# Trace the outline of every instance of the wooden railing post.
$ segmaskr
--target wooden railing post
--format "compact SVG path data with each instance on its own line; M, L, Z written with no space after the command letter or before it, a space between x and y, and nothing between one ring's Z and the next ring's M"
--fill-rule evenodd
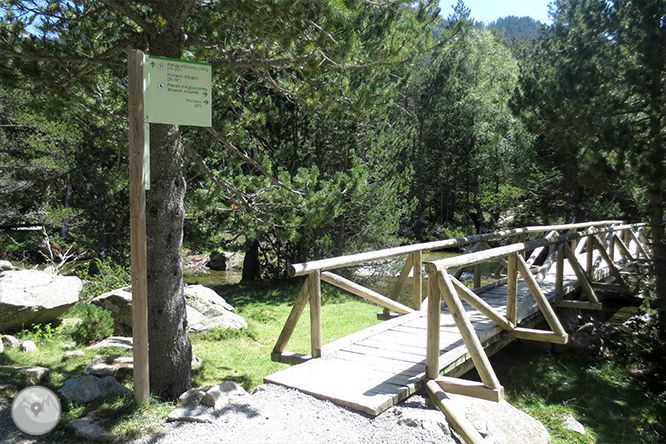
M413 292L412 309L419 310L421 305L422 299L422 276L423 256L421 250L416 252L412 253L413 283Z
M564 246L560 244L560 248L557 255L556 272L556 299L562 298L564 295L563 281L564 279Z
M321 357L321 352L323 344L322 331L321 298L321 270L315 270L308 275L308 285L310 292L310 310L311 332L311 354L313 358Z
M517 322L517 254L512 254L508 256L507 297L507 319L516 326Z
M435 275L439 285L439 291L445 300L451 314L461 335L476 369L483 383L487 388L493 389L499 389L501 386L497 378L480 341L472 325L454 286L446 270L441 270ZM437 327L439 336L439 324Z
M593 253L594 249L593 236L591 235L586 238L586 270L588 275L592 280L594 275L593 262Z
M479 288L481 285L481 264L475 264L473 268L474 278L473 283L474 281L474 287L472 288Z
M431 379L436 379L439 375L440 336L441 297L441 294L436 273L429 273L428 280L428 300L427 323L426 376Z

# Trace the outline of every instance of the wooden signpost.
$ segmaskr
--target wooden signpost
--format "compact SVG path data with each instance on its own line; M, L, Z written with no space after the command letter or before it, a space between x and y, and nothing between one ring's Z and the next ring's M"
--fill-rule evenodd
M149 386L148 337L146 220L145 215L146 203L145 190L150 190L149 164L149 123L177 124L208 127L212 126L211 65L202 63L148 56L137 50L130 50L128 56L128 86L130 161L130 212L132 291L132 322L133 334L134 392L136 403L148 403L150 399Z

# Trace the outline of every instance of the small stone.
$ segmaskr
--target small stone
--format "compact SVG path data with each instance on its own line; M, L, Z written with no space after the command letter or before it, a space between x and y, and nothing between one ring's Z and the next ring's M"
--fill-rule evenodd
M562 422L562 427L567 430L569 430L582 435L586 435L585 426L578 421L577 421L570 412L568 412L561 416Z
M592 322L588 322L583 325L576 330L576 333L587 333L591 334L595 331L595 326Z
M206 389L191 389L181 394L178 400L178 405L183 406L200 405L201 401L206 394Z
M87 375L83 377L67 380L64 386L58 390L58 393L65 401L79 404L88 402L100 398L108 398L126 395L131 391L110 376L103 378L98 378L92 375Z
M26 352L33 352L38 350L36 345L33 341L29 340L25 340L27 341L23 341L20 345L21 349L21 351Z
M167 418L167 422L183 421L205 423L211 423L213 419L211 415L209 414L210 408L208 407L197 405L186 406L180 407L170 413Z
M61 361L66 361L75 357L82 356L85 354L82 350L74 350L72 351L68 351L62 356Z
M0 342L0 353L3 353L4 351L4 344L1 340Z
M20 346L20 341L16 338L13 336L9 335L6 335L2 336L2 342L7 345L11 348Z
M206 394L201 401L201 404L214 407L216 411L227 405L232 397L248 395L248 393L242 386L230 381L226 381L221 384L214 386L207 391Z
M0 384L0 400L2 397L6 397L11 399L18 391L18 390L14 385L10 384Z
M112 336L98 343L88 347L86 349L106 348L117 347L129 349L133 348L133 337L116 336Z
M107 438L109 434L106 430L94 422L93 418L85 417L71 421L70 425L74 430L77 435L85 439L90 440L99 440Z
M202 364L202 359L194 354L192 354L191 368L192 370L196 370L200 368Z
M4 260L0 260L0 271L3 271L14 270L14 267L11 262Z

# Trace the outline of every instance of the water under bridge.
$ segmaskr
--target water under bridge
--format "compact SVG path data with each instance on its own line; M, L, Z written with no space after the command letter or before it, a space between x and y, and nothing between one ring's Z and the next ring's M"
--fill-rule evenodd
M565 344L569 338L554 311L554 307L568 307L586 310L600 310L602 306L598 289L621 290L627 289L626 274L636 261L649 259L651 255L643 234L644 225L614 221L600 221L587 223L522 228L375 251L291 265L290 275L307 277L272 353L274 361L297 364L266 377L265 381L290 387L370 415L376 415L424 388L467 442L481 442L478 434L450 405L446 392L499 401L503 399L503 388L487 358L516 338ZM321 281L341 288L384 307L380 315L385 321L330 343L322 345ZM390 295L386 296L330 271L404 257L405 263ZM286 351L287 344L307 303L310 307L311 354L305 355ZM462 255L424 263L423 253L452 248L465 249ZM397 301L403 287L411 281L411 307ZM487 270L489 262L498 267L491 282L481 276L482 265ZM481 382L460 379L462 374L473 368L477 369ZM547 324L547 329L533 327Z

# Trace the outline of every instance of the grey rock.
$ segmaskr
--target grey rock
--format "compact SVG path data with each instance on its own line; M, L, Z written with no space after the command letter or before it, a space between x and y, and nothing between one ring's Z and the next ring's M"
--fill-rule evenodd
M227 312L235 313L235 309L213 290L202 285L186 285L184 288L185 299L187 304L201 313L205 316L213 316L223 314Z
M90 303L98 306L110 311L114 321L114 334L120 336L132 336L132 298L131 287L125 287L105 293L91 300Z
M586 433L584 425L577 421L570 412L561 415L562 423L562 427L567 430L569 430L582 435L585 435Z
M102 440L107 438L109 434L105 429L100 426L91 418L87 417L76 419L70 422L70 426L74 429L76 435L81 437L87 440Z
M73 351L68 351L62 356L61 361L66 361L71 359L75 357L82 356L85 354L82 350L71 350Z
M209 317L198 323L193 325L190 325L188 329L190 333L199 333L207 331L213 328L218 328L239 330L248 328L248 324L244 318L234 313L226 313L220 315Z
M4 342L0 341L0 353L3 353L4 351Z
M64 386L58 390L58 394L66 401L78 404L86 403L101 398L112 398L129 394L131 391L110 376L102 378L91 375L86 375L79 378L67 380Z
M20 346L20 341L16 338L13 336L9 335L6 335L2 336L1 341L9 347L12 348Z
M13 270L15 269L11 262L4 260L0 260L0 271L8 271Z
M204 423L211 423L213 419L209 412L211 411L210 407L198 405L190 405L181 407L180 407L170 413L167 418L167 422L182 421Z
M550 436L542 423L512 406L507 401L495 402L460 395L448 394L450 398L462 407L466 417L488 443L501 444L550 444Z
M229 404L231 398L239 396L250 395L242 386L230 381L226 381L221 384L211 387L202 399L201 404L214 407L215 410L218 410Z
M91 359L91 364L83 370L83 375L93 375L100 378L110 376L121 380L127 378L133 378L133 357L129 356L96 356ZM192 361L192 370L200 367L202 361L200 358L193 354Z
M79 300L83 282L78 277L56 275L36 270L4 271L0 276L0 330L8 331L19 330L32 324L51 322L61 315Z
M576 330L576 333L586 333L593 334L595 330L595 326L592 322L588 322L581 326Z
M588 331L578 331L570 336L570 344L573 352L582 357L592 357L597 355L601 350L603 346L603 341L599 335L587 332Z
M198 332L205 331L216 326L223 326L223 328L247 328L247 324L243 318L235 314L235 309L213 290L201 285L186 285L183 290L186 303L187 317L190 332ZM90 301L92 303L110 311L114 320L114 334L121 336L132 336L132 303L131 286L103 294ZM225 316L224 319L207 320L211 317ZM195 329L191 330L194 325Z
M186 314L187 318L188 326L194 325L202 321L207 317L194 308L188 305L186 305Z
M178 404L181 406L199 405L206 394L206 389L191 389L181 394L178 400Z
M22 352L33 352L38 350L38 349L35 343L31 340L27 340L22 342L21 341L20 347Z
M211 270L221 271L232 270L241 270L243 265L243 256L236 253L222 252L217 252L219 253L212 254L209 261L207 265Z
M117 379L121 379L133 376L133 357L109 356L96 356L91 359L91 364L83 370L83 375L93 375L99 377L111 376Z
M116 336L112 336L86 348L89 349L105 348L118 347L128 349L133 348L133 337Z
M399 413L397 422L401 425L423 429L435 435L441 433L450 437L451 431L444 415L439 410L425 409L406 408L398 411Z
M46 379L50 376L51 372L49 368L37 366L22 366L18 367L4 367L13 373L22 374L26 376L26 379L29 384L33 384L39 381Z

